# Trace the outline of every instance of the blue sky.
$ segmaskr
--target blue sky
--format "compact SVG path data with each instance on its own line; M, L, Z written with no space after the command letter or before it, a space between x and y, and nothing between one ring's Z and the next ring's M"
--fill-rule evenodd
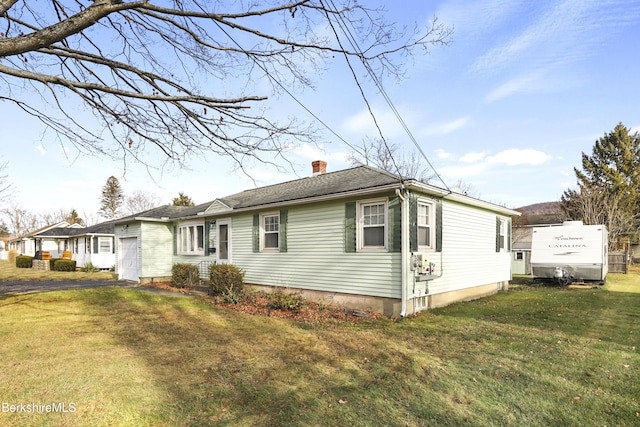
M432 48L429 55L421 55L408 62L404 81L384 80L385 90L439 175L451 186L461 179L482 199L512 207L559 199L564 189L575 184L574 167L580 167L581 152L590 152L595 141L620 123L640 132L640 59L638 52L640 37L640 1L527 1L507 0L465 1L461 0L429 1L399 1L387 5L389 20L409 25L426 23L435 15L443 24L455 27L450 46ZM325 159L330 172L351 166L345 159L352 149L325 130L315 146L299 146L288 155L296 170L285 174L259 164L250 170L253 180L232 170L228 159L208 155L189 159L190 170L148 170L134 163L80 155L41 128L40 124L6 104L0 104L5 122L0 163L8 162L7 173L17 192L12 203L36 212L75 208L81 215L97 213L101 188L111 174L119 178L127 195L139 190L154 193L166 204L182 190L198 204L242 190L311 175L311 160ZM356 146L366 137L376 137L370 117L348 70L338 58L316 81L316 89L296 92L298 98L345 140ZM411 141L374 87L366 86L367 94L386 139L408 152L414 150ZM273 98L266 106L281 115L295 116L306 121L314 120L285 96Z

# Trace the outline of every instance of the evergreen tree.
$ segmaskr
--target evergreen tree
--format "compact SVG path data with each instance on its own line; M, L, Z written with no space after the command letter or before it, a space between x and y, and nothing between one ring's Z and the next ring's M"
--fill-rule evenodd
M562 197L562 208L570 219L582 220L587 224L596 222L606 224L610 233L610 245L613 249L619 241L620 236L629 236L637 233L640 223L638 212L640 207L640 137L637 132L632 134L630 130L620 123L614 129L595 142L591 155L582 154L582 170L574 169L577 179L578 190L566 190Z
M118 217L120 213L120 209L124 201L124 193L118 179L110 175L102 189L102 195L100 201L100 205L99 214L108 219L114 219Z
M77 224L84 225L84 221L83 219L79 217L79 215L75 209L72 209L64 220L71 224Z
M195 204L190 197L183 193L184 192L179 192L179 193L178 197L174 198L173 201L173 205L176 206L183 206L190 207L195 206Z
M10 233L8 225L6 224L4 220L0 220L0 237L6 237L10 235Z

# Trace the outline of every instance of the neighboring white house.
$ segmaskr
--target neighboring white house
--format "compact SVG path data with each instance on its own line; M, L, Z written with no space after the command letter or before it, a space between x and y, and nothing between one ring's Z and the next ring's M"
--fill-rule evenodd
M76 224L71 224L66 221L60 221L62 222L46 226L20 237L9 240L9 250L15 250L18 254L28 256L35 256L36 251L53 251L57 250L57 244L48 241L43 243L41 246L37 246L37 242L34 236L40 233L46 232L53 229L72 228L78 228L83 226Z
M31 238L34 239L36 251L49 251L52 258L61 258L65 251L71 252L72 257L76 262L76 267L84 267L88 262L101 269L112 269L115 265L115 249L114 226L113 220L86 227L64 227L52 228L32 234Z
M245 281L249 284L264 287L280 287L302 291L306 297L325 300L351 307L378 311L390 316L404 316L421 310L488 295L507 288L511 275L511 217L519 215L516 211L411 179L404 179L367 165L325 174L326 162L314 162L314 176L245 191L193 207L163 206L115 221L116 251L116 269L120 278L141 282L168 279L174 263L191 263L200 266L203 272L213 263L233 263L245 271Z

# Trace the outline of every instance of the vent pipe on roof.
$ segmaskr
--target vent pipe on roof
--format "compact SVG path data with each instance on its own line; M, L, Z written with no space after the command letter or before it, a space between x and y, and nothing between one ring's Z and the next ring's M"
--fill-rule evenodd
M327 173L326 172L326 170L327 162L321 160L317 160L312 162L312 168L313 176L314 176Z

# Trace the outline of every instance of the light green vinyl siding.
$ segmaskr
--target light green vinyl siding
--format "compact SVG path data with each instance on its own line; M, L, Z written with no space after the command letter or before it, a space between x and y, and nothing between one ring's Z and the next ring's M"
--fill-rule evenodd
M287 226L287 252L253 252L252 243L253 213L232 217L232 261L246 272L245 279L247 283L298 288L323 291L397 298L401 297L401 253L367 252L345 253L345 201L322 204L315 204L289 208Z
M142 222L142 238L139 244L143 262L140 268L140 277L162 277L171 275L173 245L172 224L153 222Z
M429 283L429 293L437 293L446 292L510 280L510 253L506 251L496 254L496 213L452 202L444 201L442 207L442 253L429 253L429 258L438 264L437 271L444 276Z

